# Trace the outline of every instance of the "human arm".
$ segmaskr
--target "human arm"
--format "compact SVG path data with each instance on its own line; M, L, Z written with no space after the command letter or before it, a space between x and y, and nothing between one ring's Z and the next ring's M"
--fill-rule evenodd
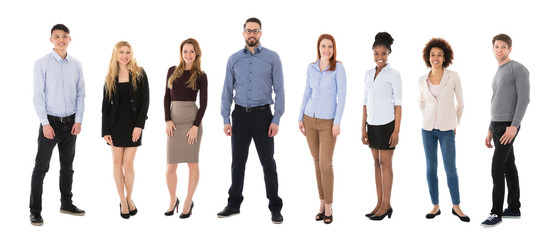
M284 113L285 109L285 99L284 80L281 61L277 53L275 53L272 70L273 88L275 95L274 114L272 124L277 125L277 126L270 127L270 131L267 135L273 136L277 135L277 131L272 133L272 129L278 131L278 126L280 122L280 119Z
M368 135L366 129L367 110L367 109L366 105L363 105L362 120L362 124L361 131L362 135L361 140L364 145L369 145L369 140Z
M389 140L389 144L391 148L396 146L398 144L399 140L399 132L400 128L402 111L401 110L401 106L396 106L394 107L395 117L395 125L394 130Z
M309 99L312 93L312 89L310 85L310 71L309 71L311 64L310 64L307 71L306 76L306 80L305 89L303 97L301 104L300 111L298 119L299 127L300 132L305 136L306 135L305 131L305 127L303 123L304 119L305 109Z
M457 104L456 105L456 110L457 122L458 124L461 122L461 118L463 113L464 107L464 103L462 86L461 81L459 77L456 73L454 73L455 81L455 85L454 87Z
M145 122L147 118L147 114L149 106L149 87L148 78L146 73L143 69L142 72L142 78L140 82L141 86L141 100L138 114L137 119L135 124L135 128L139 128L144 129L145 125ZM135 129L134 132L135 134Z
M222 91L221 104L221 114L223 118L224 124L224 131L227 136L231 136L231 131L230 110L233 99L234 81L233 62L233 56L231 56L228 61L226 69L226 73L223 87Z

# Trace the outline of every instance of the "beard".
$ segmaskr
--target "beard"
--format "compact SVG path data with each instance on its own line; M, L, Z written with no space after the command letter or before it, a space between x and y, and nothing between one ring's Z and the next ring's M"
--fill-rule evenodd
M256 47L254 46L258 45L259 41L259 39L251 38L246 40L245 41L247 46L252 47ZM254 41L251 41L251 39L254 39Z

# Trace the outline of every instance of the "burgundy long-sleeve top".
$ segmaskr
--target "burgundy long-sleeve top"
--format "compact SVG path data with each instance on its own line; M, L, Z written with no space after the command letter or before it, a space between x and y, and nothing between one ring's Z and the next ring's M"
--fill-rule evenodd
M207 79L207 75L203 73L197 77L196 90L189 88L187 82L191 75L191 72L187 70L184 71L183 75L178 78L173 82L172 89L170 89L168 85L168 81L171 76L176 68L174 65L173 67L169 68L166 80L166 90L164 98L164 102L165 120L168 121L172 120L170 111L171 101L196 101L199 90L200 92L200 106L197 112L196 117L193 123L194 126L199 126L201 122L207 106L207 98L208 94L207 90L208 84Z

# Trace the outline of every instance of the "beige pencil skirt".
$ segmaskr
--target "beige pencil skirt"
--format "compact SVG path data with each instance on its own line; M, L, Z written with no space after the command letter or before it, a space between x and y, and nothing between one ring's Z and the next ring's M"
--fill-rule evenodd
M188 131L192 128L198 109L194 101L171 101L171 118L176 127L174 131L173 137L167 137L167 164L186 163L199 163L199 152L202 135L202 124L198 127L197 142L189 145L187 136Z

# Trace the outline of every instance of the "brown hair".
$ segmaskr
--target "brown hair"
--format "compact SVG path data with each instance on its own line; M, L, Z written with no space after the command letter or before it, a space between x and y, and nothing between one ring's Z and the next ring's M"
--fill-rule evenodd
M180 62L168 80L168 88L172 89L174 81L178 78L182 76L185 70L186 64L182 55L183 49L185 44L191 44L194 48L196 54L196 58L192 64L191 70L191 75L186 83L189 88L196 90L197 88L196 83L199 76L203 73L201 69L201 57L202 53L199 44L196 40L192 38L188 38L181 43L180 48Z
M495 41L499 40L507 43L509 49L510 48L512 47L512 39L506 34L502 34L502 33L495 36L492 41L493 47L495 42Z

